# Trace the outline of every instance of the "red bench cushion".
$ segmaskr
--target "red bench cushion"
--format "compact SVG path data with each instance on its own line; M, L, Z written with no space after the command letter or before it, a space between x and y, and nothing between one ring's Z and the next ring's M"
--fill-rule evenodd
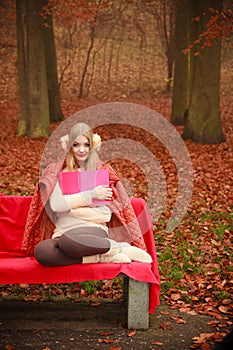
M139 198L132 199L132 203L140 225L143 232L145 232L144 238L148 251L151 255L153 260L153 264L140 263L134 262L127 264L85 264L81 265L77 264L68 266L54 267L46 267L39 264L34 257L25 257L21 249L21 245L28 211L31 201L31 197L13 196L0 196L0 284L29 284L78 282L90 280L96 280L111 279L122 273L136 280L150 283L150 307L149 312L153 313L155 309L159 304L159 297L160 285L157 258L156 254L151 220L144 200Z

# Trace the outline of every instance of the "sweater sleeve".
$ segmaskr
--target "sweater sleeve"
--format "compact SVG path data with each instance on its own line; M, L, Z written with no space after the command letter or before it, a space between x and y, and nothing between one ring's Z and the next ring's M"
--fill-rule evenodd
M80 207L90 206L92 203L92 198L91 191L80 192L80 193L68 195L63 195L60 187L58 182L57 182L53 192L50 197L50 203L51 209L55 212L63 212Z

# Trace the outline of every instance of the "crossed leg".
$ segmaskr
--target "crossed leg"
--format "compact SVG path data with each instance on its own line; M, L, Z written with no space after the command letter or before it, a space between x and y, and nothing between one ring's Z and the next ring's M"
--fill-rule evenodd
M110 242L107 238L107 234L103 229L94 227L80 227L82 228L73 229L64 233L61 237L52 239L43 240L36 246L34 251L35 257L40 264L47 266L64 266L74 264L82 264L82 257L87 256L106 253L110 248Z

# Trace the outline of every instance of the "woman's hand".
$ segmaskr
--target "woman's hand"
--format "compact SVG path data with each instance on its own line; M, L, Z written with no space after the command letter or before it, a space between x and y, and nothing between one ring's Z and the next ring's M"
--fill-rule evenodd
M112 196L112 189L109 187L105 185L101 185L96 187L91 191L92 197L93 198L101 200L111 200Z

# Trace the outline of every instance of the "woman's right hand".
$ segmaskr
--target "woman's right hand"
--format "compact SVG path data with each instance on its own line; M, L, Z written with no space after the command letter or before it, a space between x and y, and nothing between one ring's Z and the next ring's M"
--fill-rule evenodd
M93 198L101 200L111 200L112 196L112 189L109 187L105 185L100 185L96 187L91 191L92 197Z

